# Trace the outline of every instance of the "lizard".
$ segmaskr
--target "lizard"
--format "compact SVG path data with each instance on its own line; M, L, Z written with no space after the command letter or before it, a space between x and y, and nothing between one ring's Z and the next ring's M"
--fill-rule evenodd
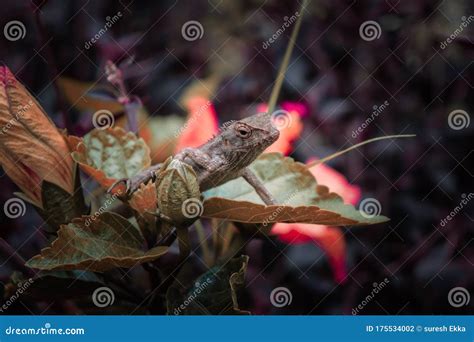
M196 148L185 148L172 158L190 165L196 173L201 193L239 177L243 177L255 190L265 204L269 205L276 204L275 200L259 179L248 167L262 152L279 138L279 131L273 124L271 115L267 113L259 113L243 119L225 124L218 134L201 146ZM142 184L155 179L157 173L163 164L157 164L128 179L119 180L126 181L127 193L131 194Z
M271 113L274 111L284 78L301 24L304 11L307 6L309 0L303 0L300 6L300 11L289 41L271 93L266 113L259 113L240 120L231 122L221 129L220 133L198 148L185 148L172 158L188 164L193 168L196 173L201 193L202 192L225 183L231 180L242 176L255 190L259 196L266 205L276 204L275 200L263 184L248 166L271 145L279 138L279 130L274 127ZM126 182L126 193L129 195L139 188L141 184L156 178L156 172L160 170L162 164L157 164L128 179L118 180L109 190L120 182Z

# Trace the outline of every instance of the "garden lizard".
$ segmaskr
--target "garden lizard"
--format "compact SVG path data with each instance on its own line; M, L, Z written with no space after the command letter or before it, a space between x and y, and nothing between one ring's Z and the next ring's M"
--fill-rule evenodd
M206 143L197 148L185 148L173 158L183 162L191 166L197 175L200 188L202 192L225 183L231 180L242 176L255 190L265 204L269 205L275 204L275 200L259 179L248 167L262 152L279 138L279 130L273 126L271 114L265 113L260 113L225 125L220 132ZM155 174L160 168L161 164L157 164L128 179L124 179L129 194L133 193L142 183L146 183L155 178Z

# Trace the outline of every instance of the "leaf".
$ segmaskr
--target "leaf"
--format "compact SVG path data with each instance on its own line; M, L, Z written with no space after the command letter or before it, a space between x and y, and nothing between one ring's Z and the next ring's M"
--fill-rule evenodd
M131 132L127 132L121 128L108 128L103 130L95 129L90 132L84 137L82 142L77 145L75 150L72 154L74 160L79 163L82 170L92 177L104 187L108 189L116 180L124 178L129 178L144 169L150 166L151 162L149 149L143 140Z
M197 176L192 167L185 163L170 157L164 164L157 176L156 182L156 188L158 207L160 212L170 218L173 223L179 226L188 226L198 218L202 212L202 204L200 200L201 195Z
M197 147L205 143L215 135L218 131L218 122L217 115L213 106L209 99L204 97L197 97L197 96L188 99L185 103L185 105L189 113L187 121L178 133L179 136L175 152L176 153L187 147Z
M234 179L216 188L207 191L203 193L205 200L203 217L220 218L238 222L270 224L275 222L298 223L308 223L341 226L348 225L363 225L380 223L388 220L385 216L366 217L352 206L344 204L342 199L339 195L329 192L326 186L318 186L311 172L307 170L304 164L296 162L292 159L277 153L262 154L250 167L255 174L262 180L266 187L280 205L265 206L252 187L241 178Z
M319 163L309 168L309 170L317 180L318 184L323 184L327 186L329 190L335 192L341 196L345 202L351 204L355 205L360 199L361 195L361 191L360 187L351 184L347 181L346 177L334 169L323 163ZM312 162L311 160L308 162Z
M239 310L237 296L237 292L244 287L245 282L245 278L249 257L244 255L230 260L223 265L215 266L198 278L189 290L186 295L182 296L176 287L170 287L167 294L168 305L168 314L204 315L231 314L249 314L249 312Z
M129 205L137 212L141 215L145 215L147 213L156 211L157 205L157 197L156 186L154 182L150 182L146 184L141 184L138 190L134 192L129 200Z
M74 164L67 144L63 136L38 103L33 97L14 76L6 66L0 66L0 164L11 179L16 184L35 206L42 208L41 185L43 180L55 184L72 195L74 186Z
M61 224L65 224L71 222L74 218L79 217L88 213L88 209L85 204L77 167L76 166L75 184L76 182L75 190L72 195L68 193L61 188L54 184L43 180L42 187L43 209L39 211L44 220L52 227L54 232L58 230Z
M58 232L58 238L52 242L51 246L43 249L40 254L29 260L26 265L30 267L45 270L85 270L101 272L118 267L130 268L138 264L155 260L167 252L168 248L163 246L156 247L146 251L141 250L144 240L138 229L122 216L108 211L100 215L90 216L85 216L75 219L67 225L62 225Z
M124 109L123 105L118 102L114 96L113 92L113 88L92 83L78 81L76 80L64 77L60 77L58 80L58 84L68 102L78 109L85 111L92 111L107 110L113 113L118 113L123 111Z
M146 184L141 184L138 190L134 192L128 202L129 205L135 210L136 214L135 216L142 232L147 241L156 241L156 217L152 213L156 211L157 207L157 199L156 186L154 182L149 182Z

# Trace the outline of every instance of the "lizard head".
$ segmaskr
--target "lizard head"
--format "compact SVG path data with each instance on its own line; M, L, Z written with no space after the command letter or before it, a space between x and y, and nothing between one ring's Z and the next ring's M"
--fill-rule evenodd
M279 132L272 123L271 115L266 113L260 113L241 120L229 123L221 133L223 149L230 155L234 156L239 155L246 161L247 159L251 162L261 154L264 150L275 142L279 136Z

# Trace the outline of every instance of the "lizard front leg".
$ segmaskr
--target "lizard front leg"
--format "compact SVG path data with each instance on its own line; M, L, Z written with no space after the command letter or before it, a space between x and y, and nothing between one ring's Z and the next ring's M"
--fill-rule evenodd
M217 170L224 162L221 157L215 156L212 157L198 149L192 148L184 148L179 154L174 157L177 159L186 162L186 158L194 164L199 167L203 170L198 173L198 179L199 183L201 183L214 174L212 173Z
M265 187L264 185L252 171L251 171L248 167L243 170L242 176L255 190L259 196L266 205L275 205L276 201L271 194Z

